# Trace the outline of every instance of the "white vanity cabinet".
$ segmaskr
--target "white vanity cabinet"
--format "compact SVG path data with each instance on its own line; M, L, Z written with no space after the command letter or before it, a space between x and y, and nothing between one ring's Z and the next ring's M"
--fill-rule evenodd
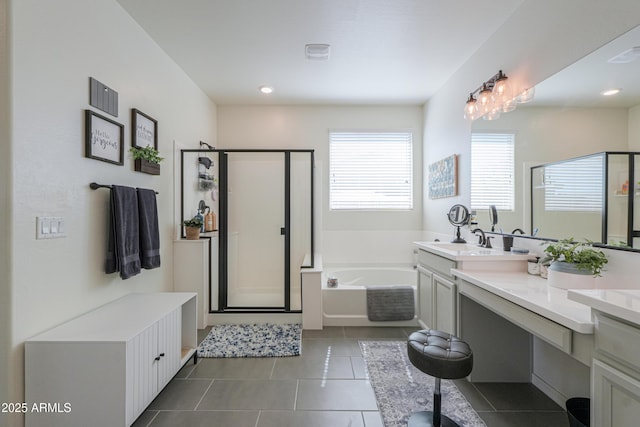
M592 365L591 392L592 397L591 410L591 419L593 427L613 427L638 425L640 418L640 325L629 323L596 311L595 316L595 350Z
M103 426L107 427L130 426L186 362L194 355L197 345L197 297L195 293L153 293L149 294L130 294L25 341L25 400L30 407L43 405L44 411L27 411L25 419L27 427L40 426Z
M456 262L419 248L418 254L419 290L419 318L421 326L439 330L456 335L456 309L457 291L455 280L449 271L457 266Z

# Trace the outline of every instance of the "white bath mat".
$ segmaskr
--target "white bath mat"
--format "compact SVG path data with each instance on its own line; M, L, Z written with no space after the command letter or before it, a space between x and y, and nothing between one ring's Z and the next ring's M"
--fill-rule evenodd
M198 357L211 358L275 357L296 356L301 354L301 340L302 328L300 324L253 324L249 325L214 325L207 336L198 347Z

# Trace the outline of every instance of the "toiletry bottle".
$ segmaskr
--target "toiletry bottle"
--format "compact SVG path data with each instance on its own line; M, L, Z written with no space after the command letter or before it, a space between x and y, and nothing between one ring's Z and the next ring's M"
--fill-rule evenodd
M200 232L205 232L205 223L203 215L202 215L200 210L197 210L197 215L196 213L195 217L200 219L202 225L201 228Z
M216 216L214 212L210 210L205 214L205 231L210 232L215 231L216 229Z

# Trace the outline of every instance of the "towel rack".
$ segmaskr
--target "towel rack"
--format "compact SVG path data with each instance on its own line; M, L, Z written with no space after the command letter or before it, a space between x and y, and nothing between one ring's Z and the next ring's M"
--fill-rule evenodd
M111 189L113 187L110 185L104 185L93 182L89 184L89 187L93 190L95 190L101 188L107 188ZM155 194L159 194L156 190L155 193Z

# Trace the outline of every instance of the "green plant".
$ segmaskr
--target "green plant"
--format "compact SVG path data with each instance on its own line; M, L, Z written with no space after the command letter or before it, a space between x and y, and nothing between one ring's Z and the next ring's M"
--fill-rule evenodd
M193 217L193 218L185 220L184 219L183 225L187 227L201 228L203 224L203 220L201 218L197 217Z
M570 238L551 243L543 251L548 255L540 261L541 263L553 261L564 262L575 265L580 270L587 271L596 276L600 276L604 265L608 263L606 256L602 251L593 248L592 242L575 242Z
M152 163L159 164L164 158L159 156L159 152L152 146L147 146L145 147L131 147L129 150L135 160L142 159Z

